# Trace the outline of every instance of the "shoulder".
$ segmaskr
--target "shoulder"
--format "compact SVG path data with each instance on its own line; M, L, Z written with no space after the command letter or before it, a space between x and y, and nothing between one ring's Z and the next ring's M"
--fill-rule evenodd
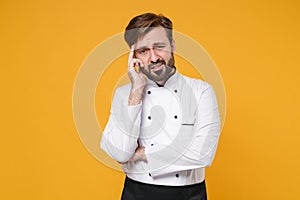
M127 84L122 86L121 86L116 89L115 92L121 93L125 93L130 91L131 87L131 84Z
M201 93L206 90L212 88L212 86L207 82L200 79L195 79L197 78L190 77L183 75L181 75L181 77L186 84L190 87L196 92L199 93L199 92Z
M126 84L128 85L124 85L115 89L113 97L112 102L113 107L119 105L123 105L125 101L126 103L128 100L128 99L130 92L131 84Z
M131 84L127 84L122 86L121 86L115 89L114 96L117 97L128 97L130 92L131 86Z

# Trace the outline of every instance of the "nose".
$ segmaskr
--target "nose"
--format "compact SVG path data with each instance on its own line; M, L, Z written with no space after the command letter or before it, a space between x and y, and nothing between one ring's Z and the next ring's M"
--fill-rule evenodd
M150 61L151 63L155 63L159 58L159 57L156 51L154 50L156 49L151 49L150 52Z

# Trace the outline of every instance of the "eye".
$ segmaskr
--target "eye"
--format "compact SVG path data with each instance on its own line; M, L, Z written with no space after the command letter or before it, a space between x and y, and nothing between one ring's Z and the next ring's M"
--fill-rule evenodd
M146 49L142 49L138 51L139 54L144 55L149 51Z
M164 49L165 47L165 45L160 45L156 46L156 49L161 50L159 49Z

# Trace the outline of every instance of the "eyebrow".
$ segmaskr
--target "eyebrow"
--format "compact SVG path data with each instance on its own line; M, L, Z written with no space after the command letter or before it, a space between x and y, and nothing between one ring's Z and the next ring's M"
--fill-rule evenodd
M153 44L153 46L166 45L166 43L164 42L157 42ZM146 46L140 46L142 47L137 47L139 48L135 49L135 51L143 49L146 49L150 47Z

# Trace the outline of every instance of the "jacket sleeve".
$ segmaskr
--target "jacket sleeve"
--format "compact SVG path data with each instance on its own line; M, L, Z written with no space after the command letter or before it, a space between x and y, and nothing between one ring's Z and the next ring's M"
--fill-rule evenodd
M216 152L220 131L220 122L217 102L215 94L211 86L207 82L204 90L200 92L200 96L197 100L197 109L195 115L195 122L192 124L182 124L180 129L178 135L170 145L163 147L158 145L146 147L145 151L148 162L147 167L152 176L157 176L178 171L199 168L203 168L211 165Z
M108 122L103 132L103 133L100 145L103 150L112 158L119 162L127 162L133 155L138 145L137 141L140 133L141 113L141 104L134 106L128 106L128 97L129 93L120 88L116 90L114 95L112 105Z

